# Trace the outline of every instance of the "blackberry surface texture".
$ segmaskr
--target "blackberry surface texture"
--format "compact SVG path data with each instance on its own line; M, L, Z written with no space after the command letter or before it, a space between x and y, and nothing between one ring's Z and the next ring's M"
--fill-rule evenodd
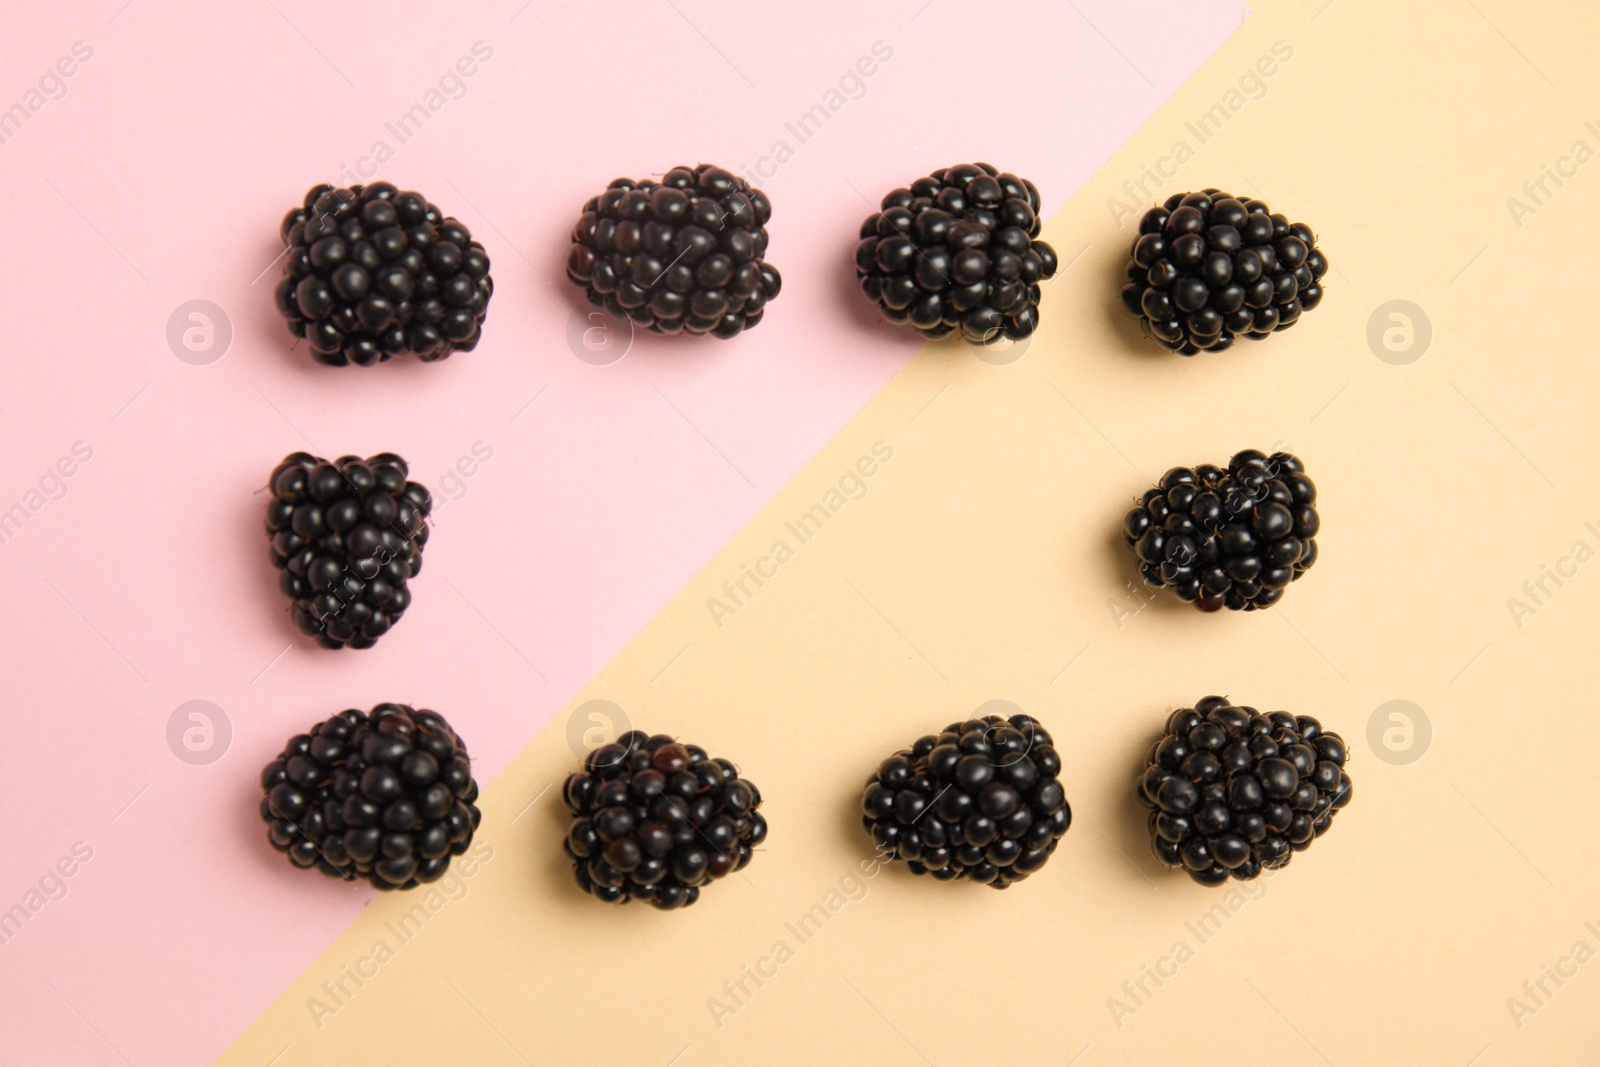
M884 760L867 782L862 798L863 823L884 859L905 861L911 872L945 881L963 878L1002 889L1029 876L1044 865L1071 824L1071 810L1058 777L1062 765L1048 733L1029 716L1018 714L1005 718L994 715L950 724L938 735L927 735Z
M1140 319L1147 333L1168 349L1190 357L1202 350L1217 352L1229 348L1238 336L1256 340L1291 326L1322 300L1321 279L1329 267L1309 227L1274 212L1262 200L1236 197L1216 189L1175 195L1143 214L1120 297L1127 312Z
M908 323L933 340L958 332L969 342L983 344L1001 337L1017 340L1031 335L1038 323L1039 283L1053 276L1058 266L1054 249L1038 239L1040 196L1033 183L984 163L948 167L885 195L880 210L863 221L855 257L857 277L866 296L877 302L885 319L898 324Z
M590 302L655 333L671 335L683 333L731 338L761 322L766 304L778 296L782 284L778 270L765 261L771 205L764 193L723 168L703 164L669 170L659 181L617 178L603 193L587 201L573 231L567 266L568 279L584 289Z
M448 217L418 192L401 191L387 181L341 188L320 183L282 221L281 234L287 245L284 275L276 290L276 304L294 336L306 339L315 360L328 365L371 365L409 351L430 362L476 347L493 287L488 256L463 223Z
M706 885L746 866L767 834L767 823L758 810L762 797L754 784L740 777L737 767L726 759L713 759L699 746L678 743L671 737L632 731L588 753L582 770L567 777L562 795L573 817L562 847L573 862L577 885L600 900L621 904L638 899L665 911L693 905Z
M1153 851L1168 867L1182 867L1201 885L1220 885L1230 877L1244 881L1258 877L1263 869L1281 868L1328 829L1334 817L1351 799L1351 779L1344 769L1348 753L1340 735L1323 730L1316 719L1279 712L1263 714L1250 707L1231 705L1225 697L1207 696L1193 708L1177 709L1167 720L1162 737L1152 746L1136 788L1141 802L1152 810L1148 819Z
M407 463L390 452L366 458L347 455L331 463L300 451L285 458L272 473L266 519L271 562L279 572L279 589L292 600L291 617L296 626L326 648L369 648L396 623L412 601L407 581L419 572L429 531L426 519L433 505L427 488L407 479Z
M1288 585L1314 566L1318 553L1315 537L1320 527L1315 487L1297 456L1280 452L1269 456L1253 449L1235 454L1225 470L1211 465L1172 469L1124 516L1123 538L1136 557L1141 576L1150 587L1170 587L1176 595L1204 610L1258 610L1278 603Z
M368 713L349 709L289 739L280 755L261 772L261 817L267 822L269 842L299 868L317 868L325 874L348 881L365 880L380 889L408 888L440 878L454 856L465 852L482 817L474 803L479 794L464 743L439 713L386 702Z

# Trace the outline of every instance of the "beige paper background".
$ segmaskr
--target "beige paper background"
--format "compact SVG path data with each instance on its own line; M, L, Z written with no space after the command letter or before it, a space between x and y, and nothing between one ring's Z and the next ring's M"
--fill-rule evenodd
M612 700L637 727L679 735L736 760L764 791L772 836L755 862L681 913L606 908L575 890L561 853L560 780L576 762L563 714L484 793L486 863L403 945L385 925L429 898L420 891L375 902L221 1059L228 1064L396 1063L881 1064L1581 1064L1600 1058L1600 961L1565 961L1579 941L1600 952L1592 634L1600 605L1600 565L1583 566L1518 626L1506 601L1582 542L1600 550L1594 296L1600 161L1583 164L1518 226L1505 202L1583 141L1600 150L1599 15L1582 4L1262 2L1246 26L1046 227L1068 269L1047 287L1042 328L1018 362L993 366L950 344L928 347L593 682L577 701ZM1143 341L1117 308L1115 286L1133 225L1116 226L1107 199L1162 156L1280 40L1294 53L1158 193L1215 185L1256 196L1316 228L1334 268L1322 307L1270 341L1184 362ZM1351 743L1355 798L1327 836L1247 896L1196 887L1151 858L1130 784L1165 711L1216 690L1261 707L1317 715ZM854 812L862 779L883 755L995 698L1021 704L1055 732L1076 825L1041 874L1003 893L884 870L849 896L828 897L871 850ZM1133 614L1117 522L1134 495L1165 469L1289 443L1320 485L1320 564L1269 613L1203 616L1164 598ZM719 629L705 602L761 556L878 440L894 448L868 485ZM1434 334L1420 361L1393 366L1368 347L1368 318L1387 300L1422 307ZM1414 763L1368 743L1369 720L1390 700L1412 701L1432 725L1431 744ZM314 1023L307 1001L384 939L396 952L338 1011ZM749 965L774 974L719 1026L708 1004ZM785 925L818 903L838 908L804 944ZM1123 991L1150 967L1170 974L1140 1005ZM1569 973L1536 1002L1522 990L1544 967ZM761 964L780 940L791 950L782 965ZM1537 1009L1514 1020L1508 997Z

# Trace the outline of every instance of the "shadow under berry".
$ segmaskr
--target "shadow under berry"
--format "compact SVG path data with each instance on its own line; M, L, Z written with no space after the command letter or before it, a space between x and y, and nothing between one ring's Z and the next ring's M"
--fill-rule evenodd
M642 908L622 908L597 901L581 889L575 880L573 860L563 848L573 818L561 798L562 781L566 773L577 768L566 768L549 788L555 796L554 802L537 804L542 813L539 819L529 821L533 824L527 835L534 855L540 856L542 861L532 872L533 879L541 884L528 887L543 896L550 886L558 887L553 897L561 907L576 916L588 917L600 913L599 918L607 918L606 912L623 911L655 911L647 906Z
M871 768L865 768L859 775L850 777L851 787L843 792L840 805L842 837L850 854L862 861L876 859L881 869L894 872L897 877L914 878L903 862L893 860L891 856L878 848L869 831L864 827L861 797L869 776L872 772Z
M849 777L850 787L842 791L840 807L843 840L850 854L859 861L877 861L880 873L887 871L894 877L919 882L929 880L915 876L903 861L894 859L892 854L880 849L874 840L871 833L863 824L862 796L868 781L874 772L873 766L862 766L859 774ZM880 748L886 753L894 750L886 744Z
M253 335L264 350L281 352L284 360L298 374L304 375L308 380L324 380L322 373L331 369L310 359L306 341L286 331L283 317L272 299L272 290L283 275L283 258L289 247L284 241L274 237L262 242L260 249L251 258L252 262L270 263L265 272L250 288L251 297L241 309L244 313L235 325L237 336ZM257 296L256 289L263 289L263 293Z
M1160 886L1160 879L1170 873L1152 852L1148 821L1150 812L1139 800L1137 793L1138 777L1146 765L1150 748L1161 737L1159 724L1152 729L1138 733L1123 744L1121 754L1110 764L1122 772L1113 779L1114 797L1114 817L1106 831L1113 844L1138 871L1127 870L1128 878L1143 886L1153 882Z
M1093 256L1096 262L1086 266L1094 278L1111 280L1105 285L1105 298L1099 302L1100 312L1123 347L1133 354L1144 357L1154 357L1159 362L1165 362L1173 354L1159 345L1143 326L1143 320L1129 316L1118 294L1125 280L1124 273L1128 258L1127 245L1119 240L1116 244L1106 245L1085 255L1086 260Z
M836 311L848 319L855 328L870 333L883 343L914 351L931 342L908 325L895 324L884 318L877 304L862 291L855 269L855 251L860 238L847 230L849 237L841 245L838 255L829 259L838 262L838 268L829 272L830 281L829 294Z
M1125 624L1128 615L1136 615L1146 610L1154 610L1168 616L1191 615L1195 613L1193 605L1187 604L1166 589L1149 585L1139 570L1137 557L1130 553L1122 532L1122 518L1137 501L1136 496L1101 524L1105 532L1099 542L1111 559L1110 568L1121 580L1110 602L1122 605L1127 614L1108 611L1119 630Z
M331 902L355 899L369 901L376 898L378 891L365 882L348 882L341 879L323 876L308 878L305 870L284 862L284 856L272 846L259 809L265 794L260 785L259 773L232 776L228 803L230 840L245 842L249 856L247 861L259 877L282 881L284 891L302 895L310 891ZM257 750L242 762L251 767L268 764L283 746L279 744Z
M279 583L279 572L273 567L269 552L263 541L264 533L266 537L267 505L272 498L271 485L259 484L247 496L235 497L240 503L239 538L242 548L233 558L251 561L252 583L258 583L261 592L256 601L264 606L272 621L273 637L293 642L299 633L289 615L294 603L283 596Z
M736 346L744 337L744 332L732 338L698 336L683 332L674 335L660 333L616 315L606 308L591 301L582 287L571 284L569 280L557 286L563 305L570 308L570 314L581 317L587 325L603 331L616 331L624 337L625 351L620 355L598 365L606 366L623 358L677 360L699 356L706 358L737 352Z

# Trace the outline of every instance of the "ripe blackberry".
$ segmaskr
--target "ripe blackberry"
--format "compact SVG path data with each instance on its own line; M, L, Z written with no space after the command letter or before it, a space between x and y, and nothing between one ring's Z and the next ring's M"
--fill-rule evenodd
M277 306L295 336L307 339L313 358L327 365L372 365L408 350L431 362L477 345L493 286L488 255L462 222L445 216L418 192L401 191L387 181L341 188L319 183L283 219L280 233L288 245L284 275L276 290Z
M1329 268L1310 228L1274 212L1261 200L1235 197L1215 188L1169 197L1163 205L1149 209L1141 219L1120 297L1128 313L1143 320L1146 331L1165 347L1186 356L1225 350L1240 336L1255 340L1288 328L1319 303L1323 295L1320 280Z
M983 162L946 168L885 195L880 210L863 221L856 253L856 273L865 294L878 303L889 322L909 323L931 340L959 331L968 342L983 344L1002 336L1015 340L1029 336L1038 324L1039 283L1055 274L1058 258L1049 244L1038 240L1040 197L1034 184Z
M261 817L267 822L269 842L299 868L316 867L325 874L348 881L365 880L380 889L408 888L438 879L448 868L451 856L465 852L482 817L474 802L479 794L464 744L439 713L385 702L368 713L349 709L288 740L281 755L266 765L261 774Z
M758 812L761 792L727 759L712 759L699 746L680 744L670 737L631 731L587 754L582 771L568 775L562 796L573 817L562 848L573 861L577 885L600 900L621 904L637 898L665 911L694 904L702 887L747 865L767 834L767 822Z
M419 483L407 481L406 461L389 452L367 458L345 456L332 463L300 451L285 458L272 473L266 519L272 565L279 570L279 587L293 602L291 617L298 628L328 648L370 648L400 617L412 600L406 583L420 571L429 528L425 521L432 508L431 494Z
M617 178L603 193L587 201L573 231L567 266L568 279L585 290L590 302L651 331L671 335L682 333L730 338L760 322L766 304L778 295L782 283L778 271L763 259L769 241L765 225L771 216L771 204L763 192L720 167L705 164L670 169L659 182Z
M938 735L928 735L884 760L868 780L862 798L863 823L885 859L906 861L911 872L941 880L968 879L1002 889L1041 869L1071 824L1071 811L1058 778L1062 763L1046 730L1024 713L1005 718L996 715L950 724Z
M1323 731L1317 719L1231 705L1225 697L1207 696L1194 707L1175 710L1167 720L1163 735L1150 750L1137 789L1140 801L1151 810L1149 826L1154 854L1169 867L1182 866L1197 883L1219 886L1229 878L1252 880L1263 870L1280 868L1328 829L1335 814L1351 800L1352 781L1343 768L1348 753L1340 735Z
M1138 559L1140 573L1150 587L1170 586L1181 599L1196 604L1202 611L1263 609L1280 601L1286 587L1312 567L1319 555L1314 537L1320 528L1315 487L1298 458L1282 451L1269 457L1253 449L1235 454L1225 471L1212 465L1168 470L1158 487L1148 490L1123 520L1123 538Z

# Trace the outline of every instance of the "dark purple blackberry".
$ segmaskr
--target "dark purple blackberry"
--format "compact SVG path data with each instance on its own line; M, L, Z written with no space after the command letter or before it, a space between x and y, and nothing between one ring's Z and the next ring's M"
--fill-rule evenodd
M763 257L768 245L767 224L772 205L762 191L720 167L703 164L669 170L659 182L617 178L603 193L587 201L573 231L566 272L573 283L585 289L590 302L651 331L670 335L684 333L730 338L760 322L766 305L780 292L781 276Z
M1320 526L1314 485L1297 456L1280 452L1269 457L1254 449L1235 454L1226 471L1211 465L1172 469L1125 515L1122 535L1138 561L1140 573L1149 587L1167 587L1204 611L1264 609L1280 601L1287 586L1311 568L1319 555L1315 538Z
M754 784L742 778L732 761L711 758L699 746L680 744L670 737L631 731L587 754L583 771L570 774L562 794L573 817L562 848L573 861L577 885L600 900L621 904L637 899L667 911L696 903L702 887L746 866L767 835L768 825L758 810L762 796Z
M1142 320L1146 331L1168 349L1189 357L1201 350L1223 351L1239 336L1258 341L1273 332L1287 329L1320 303L1323 293L1320 280L1329 268L1310 228L1273 212L1262 200L1235 197L1216 189L1171 196L1163 205L1149 209L1141 219L1121 297L1125 310Z
M1055 274L1058 259L1050 245L1040 240L1040 195L1033 183L984 163L952 166L885 195L880 210L863 221L855 258L857 276L866 295L878 303L885 318L897 324L908 323L933 340L959 331L968 342L983 344L1002 336L1015 340L1029 336L1038 325L1039 283Z
M1046 730L1024 713L1005 718L996 715L950 724L940 735L928 735L884 760L867 782L862 799L863 821L884 859L905 861L911 872L944 880L963 878L1002 889L1029 876L1044 865L1071 824L1071 811L1058 778L1062 763Z
M326 648L370 648L400 617L412 600L406 583L420 571L432 502L426 487L407 480L406 461L389 452L367 458L345 456L332 463L300 451L285 458L272 473L266 519L272 565L279 570L279 587L293 602L290 614L296 626Z
M448 868L451 856L465 852L482 817L474 803L478 795L465 745L439 713L386 702L368 714L352 708L288 740L282 753L262 770L260 814L267 824L269 841L295 865L349 881L366 880L379 889L409 888L440 878Z
M493 287L488 256L463 223L445 216L419 193L399 190L387 181L343 188L320 183L283 220L280 233L288 245L284 275L276 290L277 306L295 336L307 339L314 359L327 365L372 365L409 350L429 362L476 347Z
M1336 813L1351 800L1351 779L1343 769L1348 753L1340 735L1323 731L1317 719L1231 705L1225 697L1207 696L1194 707L1175 710L1167 720L1163 735L1151 749L1136 788L1141 802L1150 809L1149 826L1154 853L1167 867L1183 867L1196 882L1218 886L1230 878L1252 880L1264 869L1280 868L1328 829Z

